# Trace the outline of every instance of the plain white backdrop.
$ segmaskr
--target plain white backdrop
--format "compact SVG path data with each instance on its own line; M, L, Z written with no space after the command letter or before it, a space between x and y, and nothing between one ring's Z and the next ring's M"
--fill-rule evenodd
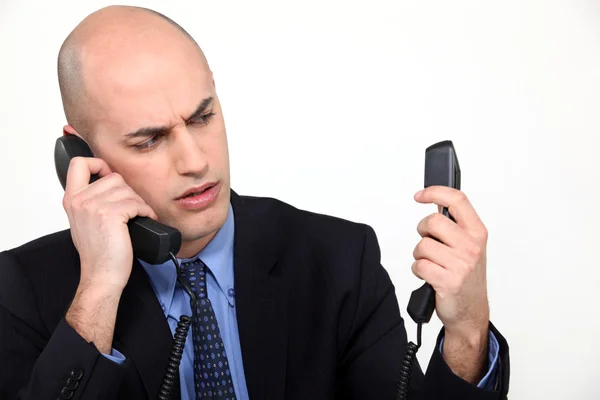
M600 148L600 3L592 0L424 1L387 0L351 1L169 1L132 1L121 3L155 8L178 22L194 36L208 56L224 111L230 146L232 186L238 193L276 197L301 208L371 224L379 236L383 263L393 278L410 339L416 340L415 326L405 312L410 292L422 283L411 274L412 251L419 239L416 229L419 220L437 209L414 202L413 194L423 186L424 148L440 140L454 140L462 170L463 188L489 229L488 276L492 320L509 341L511 361L511 399L599 399L600 324L596 315L600 276L598 263L599 191L600 174L594 159ZM0 0L0 222L0 251L69 226L61 204L63 192L54 171L53 148L65 122L56 79L56 58L61 41L80 20L109 1L66 1ZM426 368L440 324L436 316L424 329L425 343L419 353L420 363Z

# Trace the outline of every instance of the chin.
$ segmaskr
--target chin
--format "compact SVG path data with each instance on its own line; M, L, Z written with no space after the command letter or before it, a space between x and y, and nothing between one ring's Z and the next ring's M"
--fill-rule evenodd
M182 235L182 241L189 242L199 240L216 232L223 226L227 218L229 203L216 205L196 215L191 215L186 217L177 224Z

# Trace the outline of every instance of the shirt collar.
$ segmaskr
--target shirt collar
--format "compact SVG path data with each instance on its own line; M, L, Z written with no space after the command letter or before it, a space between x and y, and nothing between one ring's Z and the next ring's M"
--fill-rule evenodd
M233 209L230 203L227 217L225 222L205 248L194 257L181 259L177 258L179 263L187 262L199 258L204 262L214 277L221 291L232 307L235 303L233 294L234 284L233 264L234 226L234 220ZM159 300L163 306L165 310L170 310L177 281L177 274L171 259L163 264L153 265L140 260L139 261L144 268L148 275Z

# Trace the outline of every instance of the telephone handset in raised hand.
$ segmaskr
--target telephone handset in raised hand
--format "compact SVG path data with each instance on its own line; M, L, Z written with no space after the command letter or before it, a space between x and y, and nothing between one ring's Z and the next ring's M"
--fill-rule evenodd
M407 309L409 315L417 325L417 345L410 341L403 361L400 379L398 383L397 400L408 400L408 391L412 370L412 366L416 359L416 354L421 344L421 332L422 324L428 323L435 309L435 291L427 281L418 289L412 292ZM433 144L426 149L425 156L425 172L424 187L435 186L445 186L460 190L461 180L461 173L458 159L452 141L447 140ZM449 213L447 207L443 207L441 213L455 222L454 218Z
M150 264L161 264L171 259L177 270L177 279L190 296L192 304L196 302L196 297L187 284L181 279L179 265L176 255L180 251L182 237L178 230L147 217L137 217L129 220L128 225L134 256ZM191 321L191 316L181 315L175 333L172 348L158 396L158 400L169 400L172 389L178 375L178 371ZM64 190L66 187L67 173L71 159L78 156L87 157L94 157L92 151L84 140L74 135L68 135L60 136L56 141L54 155L56 172ZM99 175L91 175L90 184L99 179Z
M147 217L135 217L129 221L128 226L133 248L134 256L151 264L160 264L166 262L171 258L169 253L178 254L181 244L181 235L178 230ZM94 157L92 151L84 140L74 135L66 135L58 138L56 141L54 154L56 171L62 187L66 189L67 172L71 159L76 156L89 157ZM99 179L99 175L91 175L90 184Z

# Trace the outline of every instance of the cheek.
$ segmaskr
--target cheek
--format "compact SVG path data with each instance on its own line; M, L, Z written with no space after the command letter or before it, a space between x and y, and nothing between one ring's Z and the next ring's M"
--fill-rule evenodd
M161 205L164 201L166 191L166 177L162 176L163 171L155 167L153 168L141 167L132 174L128 176L127 181L135 192L142 197L143 200L155 210L155 212L162 207Z
M213 153L216 158L218 158L216 161L221 165L228 162L228 145L225 128L222 124L212 137L212 141Z

